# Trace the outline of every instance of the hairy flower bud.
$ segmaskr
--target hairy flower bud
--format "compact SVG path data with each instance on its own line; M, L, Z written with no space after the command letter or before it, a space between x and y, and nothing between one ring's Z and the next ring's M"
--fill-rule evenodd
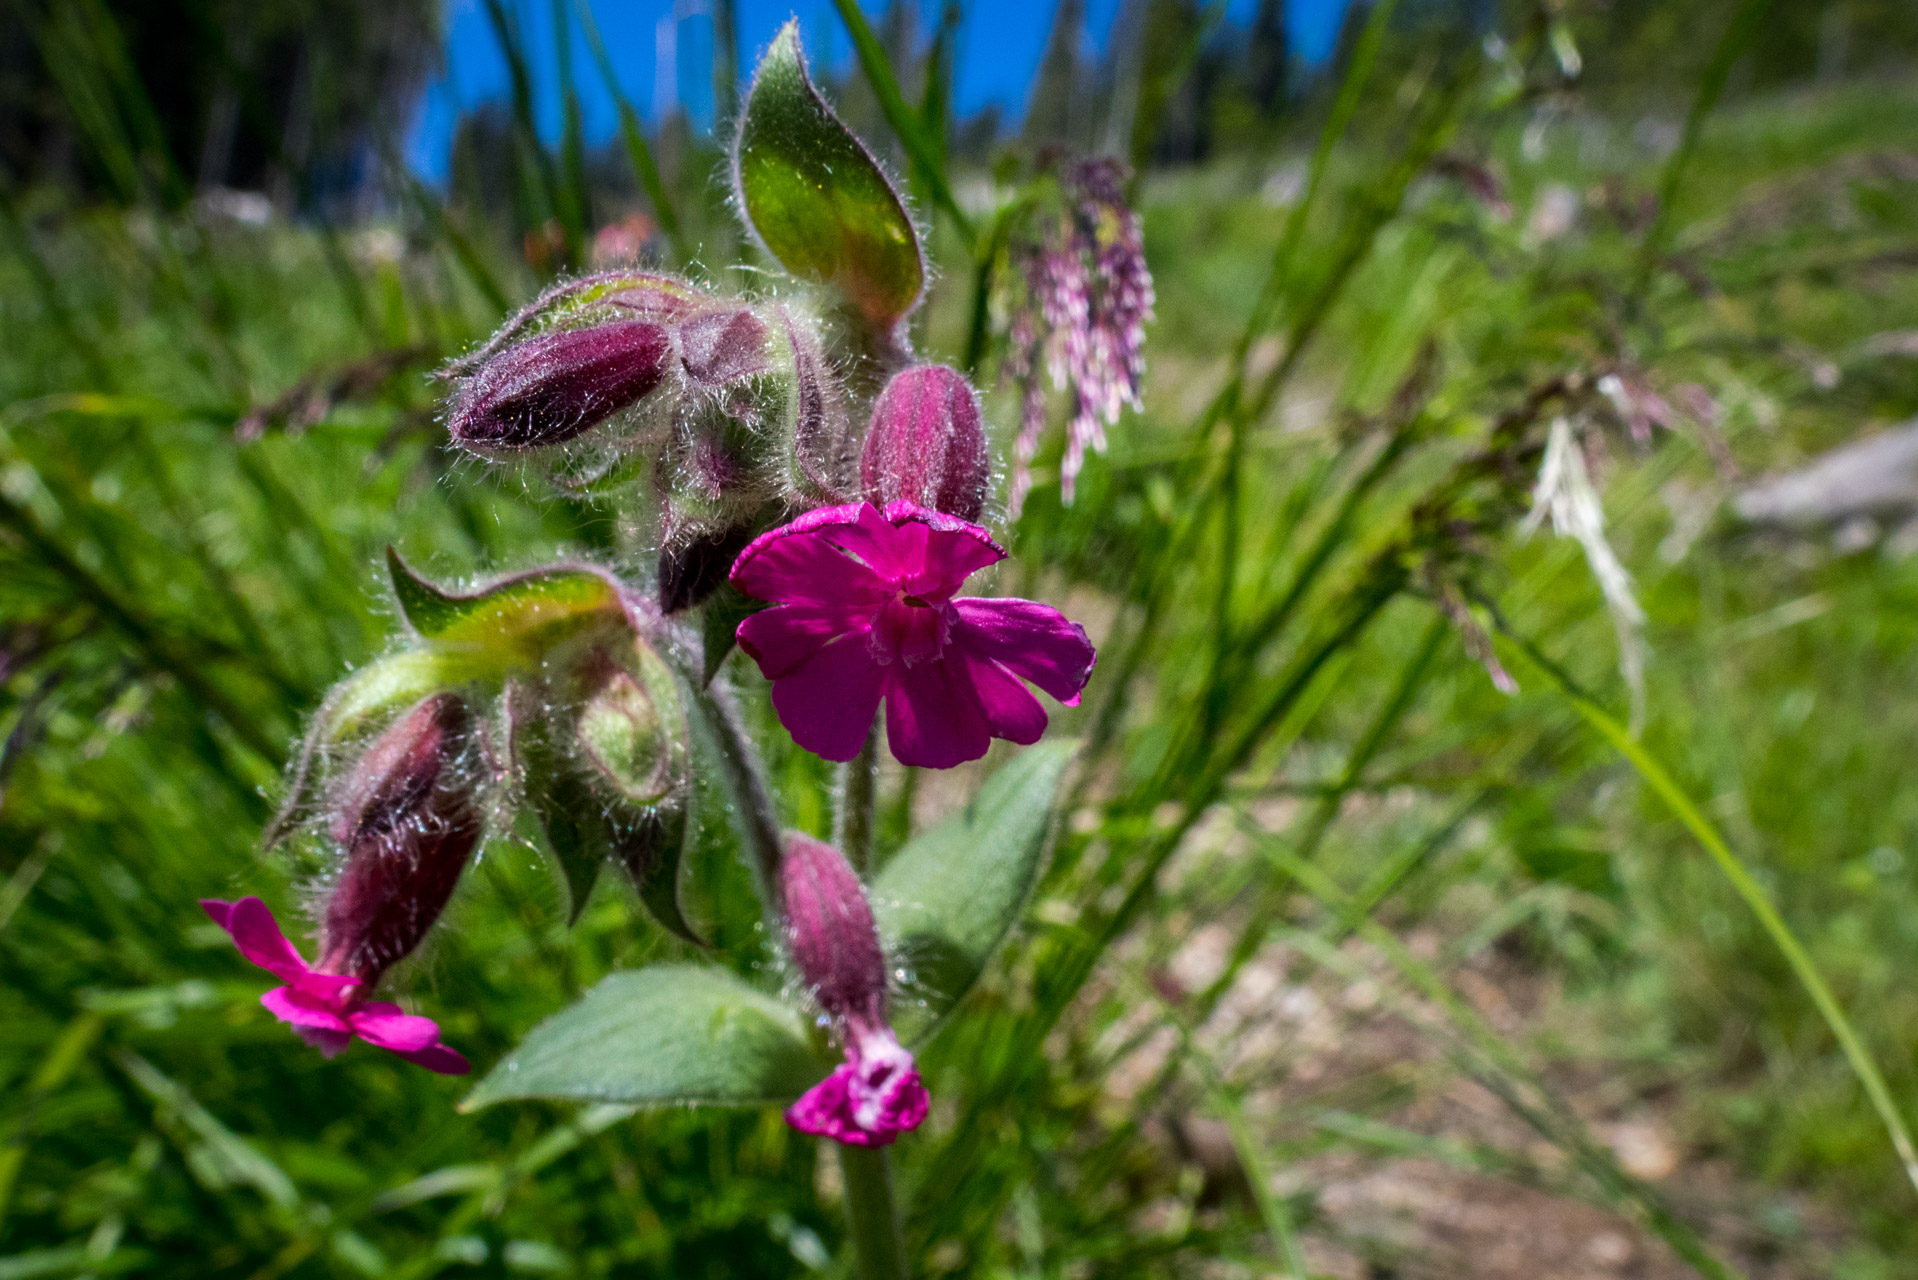
M788 942L799 973L823 1009L836 1022L855 1020L877 1024L883 1021L886 983L884 960L876 925L861 882L841 853L831 845L797 832L788 835L780 871L787 918Z
M689 318L679 325L683 367L693 385L709 389L720 389L748 378L769 372L773 368L767 326L749 309L743 308L709 311Z
M376 739L344 780L333 807L332 834L345 851L340 875L327 894L321 921L319 970L354 976L369 989L383 972L415 950L442 911L478 842L483 825L478 808L458 769L473 727L470 711L458 694L440 693L422 700Z
M579 752L601 784L629 803L651 806L681 797L689 782L687 731L676 679L667 663L645 640L635 640L594 684L579 711L575 729Z
M984 508L990 477L990 460L982 413L975 392L960 374L945 366L923 365L904 370L893 377L876 400L861 460L861 476L865 499L879 508L900 499L976 523Z
M560 444L575 438L653 392L672 372L673 336L665 325L649 320L624 320L587 327L549 332L508 347L486 361L463 387L448 423L454 441L480 451L513 452Z

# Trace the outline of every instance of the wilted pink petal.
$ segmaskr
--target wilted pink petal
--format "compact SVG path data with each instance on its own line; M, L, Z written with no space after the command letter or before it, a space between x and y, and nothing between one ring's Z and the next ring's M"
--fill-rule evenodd
M293 986L283 986L269 990L260 996L260 1004L281 1020L298 1027L316 1028L339 1033L350 1033L352 1029L347 1019L330 1007L331 1001L323 1002L307 995Z
M420 1051L438 1042L439 1028L432 1019L403 1013L398 1006L389 1002L368 1002L349 1014L348 1022L354 1034L376 1047L403 1052Z
M417 1051L395 1051L398 1057L439 1074L452 1075L462 1075L470 1073L471 1067L467 1059L455 1050L442 1044L435 1044Z
M1029 745L1039 740L1048 722L1044 709L1016 676L992 659L971 652L968 656L971 682L983 712L989 735L1023 745Z
M883 699L890 750L904 764L946 768L984 755L993 736L1030 744L1044 730L1045 712L1016 681L1028 679L1062 702L1075 703L1096 658L1083 630L1047 606L1028 601L952 598L970 574L1005 557L984 528L901 500L880 510L867 503L817 510L750 543L732 569L732 581L744 592L775 604L740 623L736 639L772 683L773 706L797 743L830 760L849 760L856 754Z
M305 976L309 971L309 966L290 941L286 939L268 908L260 898L250 896L233 903L216 900L200 900L199 905L214 922L231 935L240 953L252 963L290 982Z
M289 981L262 994L261 1004L330 1059L356 1036L438 1073L462 1074L471 1068L461 1055L439 1043L439 1027L429 1018L405 1014L395 1003L363 1001L364 985L356 976L313 970L285 937L263 900L250 896L233 903L203 899L200 905L215 922L232 934L244 957Z

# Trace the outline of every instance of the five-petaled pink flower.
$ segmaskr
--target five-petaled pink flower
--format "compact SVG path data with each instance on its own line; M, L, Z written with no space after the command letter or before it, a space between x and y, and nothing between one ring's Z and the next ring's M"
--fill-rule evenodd
M881 510L868 502L816 509L757 538L738 556L730 579L744 594L776 603L739 624L736 639L772 682L772 701L780 719L799 745L829 760L848 761L859 753L883 698L892 754L903 764L943 768L980 758L994 736L1027 745L1040 739L1047 713L1022 682L1029 681L1066 705L1075 705L1096 660L1083 629L1049 606L1021 599L952 598L969 575L1006 557L1003 549L979 525L899 500Z
M427 1017L405 1014L396 1003L363 1000L360 978L314 970L285 936L264 901L250 895L235 902L200 900L208 916L231 935L242 956L286 982L262 994L261 1004L292 1027L295 1033L330 1057L344 1049L354 1036L440 1074L465 1074L471 1069L463 1055L441 1043L438 1025Z

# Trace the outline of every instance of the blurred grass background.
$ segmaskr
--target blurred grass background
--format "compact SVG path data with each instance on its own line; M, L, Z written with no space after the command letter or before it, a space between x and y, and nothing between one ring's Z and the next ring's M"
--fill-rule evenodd
M1063 724L1091 744L1057 859L1013 954L929 1057L934 1123L899 1149L920 1270L986 1276L1315 1274L1918 1276L1918 1213L1883 1130L1806 993L1695 843L1540 671L1502 649L1521 692L1501 695L1438 600L1460 583L1626 717L1615 630L1579 545L1496 512L1454 547L1445 583L1405 577L1326 656L1143 879L1187 776L1346 614L1413 511L1528 397L1584 425L1608 527L1647 616L1643 737L1754 871L1854 1017L1908 1119L1918 1108L1918 791L1905 783L1918 712L1918 564L1896 513L1795 530L1743 526L1722 505L1741 486L1918 413L1918 15L1900 2L1401 4L1368 53L1361 5L1319 75L1273 51L1273 15L1149 0L1100 62L1081 55L1065 2L1022 129L951 118L948 50L962 9L882 20L878 41L968 220L985 229L1039 146L1111 147L1133 157L1158 295L1145 413L1127 418L1067 509L1043 480L1015 529L1014 587L1061 602L1103 641L1102 690ZM529 1107L458 1114L461 1086L365 1051L326 1063L256 1006L258 983L192 901L250 891L291 907L292 876L255 852L289 746L326 687L393 634L377 564L387 542L436 574L466 576L582 549L643 576L645 521L450 455L424 371L475 341L550 276L628 250L724 284L746 284L709 134L632 111L611 143L537 133L523 26L558 21L574 34L558 93L603 70L577 5L486 5L523 84L463 122L443 190L403 168L399 133L437 50L434 6L20 3L0 20L0 1276L797 1275L841 1266L835 1170L774 1114ZM598 976L669 948L611 891L568 933L536 853L497 839L406 985L482 1067ZM855 66L834 87L850 120L911 179L942 270L920 345L993 381L996 353L970 341L992 258L967 241ZM892 840L967 795L965 772L885 780ZM776 761L794 823L819 827L824 767L797 751ZM1209 415L1242 341L1253 384L1278 370L1269 405ZM1642 433L1596 385L1607 373L1678 408ZM1346 85L1356 96L1307 211L1313 147Z

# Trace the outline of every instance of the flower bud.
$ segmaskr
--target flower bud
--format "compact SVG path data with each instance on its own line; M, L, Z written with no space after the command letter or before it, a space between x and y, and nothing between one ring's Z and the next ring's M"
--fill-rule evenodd
M699 532L686 539L668 539L658 557L659 601L662 611L671 614L701 604L727 582L729 572L738 555L753 538L755 531L751 524Z
M650 320L624 320L587 327L548 332L505 348L482 364L462 389L448 424L453 440L475 450L513 452L568 442L653 392L672 371L673 339L666 326Z
M687 780L685 727L672 672L650 647L639 641L634 646L632 669L616 665L580 709L575 730L581 754L599 780L626 801L647 806L662 804L682 790Z
M470 712L460 696L440 692L421 701L374 741L342 783L333 810L332 834L345 851L340 874L328 893L322 912L319 971L355 976L370 989L384 971L416 949L448 901L482 833L481 815L458 769L473 728Z
M859 879L841 853L831 845L797 832L788 835L780 872L790 950L801 977L826 1013L838 1024L856 1023L864 1027L883 1026L886 978L883 954L873 914Z
M990 458L981 410L976 395L960 373L941 365L920 365L895 374L876 400L861 460L861 476L865 498L879 508L899 499L976 522L984 508L990 477Z
M769 348L770 334L765 324L748 308L704 312L688 319L679 325L683 367L694 386L717 390L773 369Z

